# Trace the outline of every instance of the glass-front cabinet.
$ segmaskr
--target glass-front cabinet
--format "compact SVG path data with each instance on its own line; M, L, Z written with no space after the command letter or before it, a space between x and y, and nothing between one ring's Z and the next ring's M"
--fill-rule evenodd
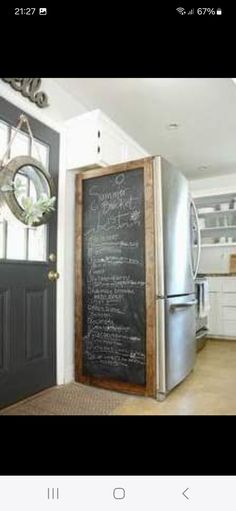
M235 193L231 193L219 195L215 195L200 197L194 199L197 208L201 235L201 245L206 246L219 245L217 246L236 245L236 191Z

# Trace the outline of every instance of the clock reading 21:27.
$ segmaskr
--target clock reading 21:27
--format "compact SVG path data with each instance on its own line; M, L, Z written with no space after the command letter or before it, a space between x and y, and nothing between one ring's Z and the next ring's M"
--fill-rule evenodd
M47 14L47 8L14 8L14 14L17 15L32 15L36 14L45 15Z

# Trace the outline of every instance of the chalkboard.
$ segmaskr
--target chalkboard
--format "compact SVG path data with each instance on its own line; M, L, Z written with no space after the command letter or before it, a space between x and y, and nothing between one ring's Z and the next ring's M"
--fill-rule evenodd
M95 177L83 180L82 185L83 208L82 221L82 300L83 304L82 325L83 346L82 350L83 364L83 374L97 378L114 379L119 381L142 385L146 385L146 314L145 291L145 214L144 191L144 175L143 168L136 168L129 171Z

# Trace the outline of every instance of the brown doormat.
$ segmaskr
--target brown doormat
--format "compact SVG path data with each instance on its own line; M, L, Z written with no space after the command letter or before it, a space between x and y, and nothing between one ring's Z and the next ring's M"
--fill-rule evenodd
M130 399L127 395L87 386L75 383L65 385L51 388L25 400L1 410L0 415L113 415L117 407L124 405L126 401Z

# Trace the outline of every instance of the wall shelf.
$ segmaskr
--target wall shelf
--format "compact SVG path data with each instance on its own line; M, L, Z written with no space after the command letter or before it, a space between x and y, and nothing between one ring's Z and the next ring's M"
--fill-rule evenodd
M234 243L220 243L206 244L202 243L201 245L202 249L204 247L223 247L236 246L236 242Z
M236 233L236 225L234 226L222 226L210 227L202 228L201 231L201 235L203 236L214 235L212 236L219 234L217 235L222 235L226 234L226 238L227 236L226 230L227 231L229 235L229 231L232 234L235 230L235 235Z
M202 208L199 208L198 215L199 218L204 218L208 217L212 218L219 217L224 217L231 216L234 214L236 217L236 209L220 210L214 210L216 211L202 213L200 210Z
M201 243L201 247L225 247L236 246L236 242L232 242L226 243L227 242L223 243ZM194 249L197 249L197 245L194 245Z
M232 201L236 201L236 193L229 193L225 194L221 194L204 196L195 198L195 202L198 208L218 206L225 203L232 203Z
M225 194L210 196L199 197L194 200L197 208L200 226L201 238L202 240L201 247L223 247L236 246L236 211L235 207L236 203L236 193L228 193L230 194ZM203 209L214 208L214 211L204 211ZM223 241L222 237L226 240L229 238L233 241ZM205 239L206 243L203 243Z

